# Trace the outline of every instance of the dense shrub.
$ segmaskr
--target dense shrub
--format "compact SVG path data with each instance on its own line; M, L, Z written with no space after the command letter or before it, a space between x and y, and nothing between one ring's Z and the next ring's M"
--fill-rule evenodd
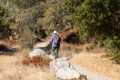
M7 10L2 7L0 7L0 38L4 38L9 36L11 32L11 30L8 23L7 22L7 18L8 14Z
M34 33L30 31L32 30L28 29L30 28L26 26L23 28L23 33L21 33L20 38L20 44L22 47L23 48L28 48L32 49L35 42L34 37Z
M108 56L117 63L120 63L120 38L116 37L115 35L113 38L107 38L104 42L105 46L107 49L106 48L107 53L107 57Z

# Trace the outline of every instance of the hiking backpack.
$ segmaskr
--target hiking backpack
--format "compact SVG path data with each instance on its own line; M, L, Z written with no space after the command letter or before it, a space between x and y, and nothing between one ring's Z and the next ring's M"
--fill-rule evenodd
M59 38L56 34L54 37L54 44L58 45L59 43Z

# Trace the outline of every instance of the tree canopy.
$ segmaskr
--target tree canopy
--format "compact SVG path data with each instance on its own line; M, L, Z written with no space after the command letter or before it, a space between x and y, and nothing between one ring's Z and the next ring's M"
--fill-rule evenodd
M25 31L25 27L30 30L29 35L39 35L43 36L43 35L51 33L52 30L56 30L60 31L64 29L69 26L74 26L74 30L75 28L79 34L79 35L81 42L81 43L85 43L94 39L96 42L102 44L102 47L105 47L107 52L108 52L108 55L118 63L120 63L120 45L120 19L120 0L103 0L105 1L99 0L0 0L1 3L0 4L4 6L7 10L3 10L3 8L0 8L0 27L3 26L8 26L12 29L14 28L15 29L19 28L19 32L20 36L21 37L25 36L23 35ZM10 25L9 25L6 23L4 24L5 17L7 17L6 14L7 16L9 12L8 21L9 22L10 20ZM44 29L45 29L45 33L42 32L40 31ZM0 29L1 31L3 28Z

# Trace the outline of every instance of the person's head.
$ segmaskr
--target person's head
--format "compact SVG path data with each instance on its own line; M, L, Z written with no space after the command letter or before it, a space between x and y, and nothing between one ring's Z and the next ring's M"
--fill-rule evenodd
M53 35L58 35L58 32L57 31L53 31Z

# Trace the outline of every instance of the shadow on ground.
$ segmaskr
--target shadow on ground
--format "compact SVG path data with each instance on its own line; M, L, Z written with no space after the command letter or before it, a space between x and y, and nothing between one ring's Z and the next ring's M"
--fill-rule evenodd
M17 48L10 48L2 44L0 44L0 55L11 55L16 54L14 53L20 49Z

